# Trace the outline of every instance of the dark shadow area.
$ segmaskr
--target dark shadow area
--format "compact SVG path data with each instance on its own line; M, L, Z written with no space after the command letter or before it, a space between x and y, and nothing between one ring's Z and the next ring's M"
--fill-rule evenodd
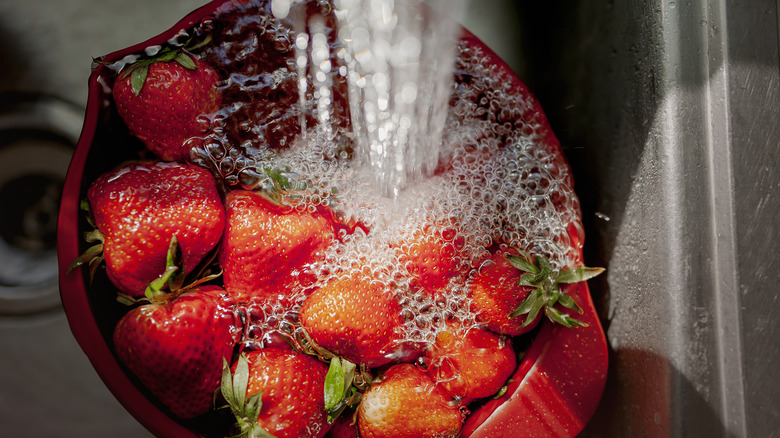
M659 28L643 18L642 11L608 1L586 3L569 1L564 3L518 2L519 16L523 32L526 71L521 72L522 78L538 97L562 145L573 170L576 184L575 189L581 203L586 234L585 260L588 265L609 268L623 216L660 97L656 91L656 78L649 60L657 56L655 44L642 38L659 38ZM606 275L591 281L594 301L606 327L610 292Z
M718 415L695 388L694 384L672 366L666 358L643 350L623 349L619 351L610 351L611 361L607 386L611 389L606 392L598 409L580 437L670 437L674 436L697 437L737 437L725 432ZM696 421L681 421L676 416L679 411Z

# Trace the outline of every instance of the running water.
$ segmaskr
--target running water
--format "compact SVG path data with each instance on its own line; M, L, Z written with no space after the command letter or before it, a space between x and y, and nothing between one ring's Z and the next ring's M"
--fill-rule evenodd
M356 275L366 282L380 282L397 294L404 309L404 342L431 343L448 320L458 320L467 328L476 320L467 295L469 270L489 257L491 248L500 244L547 256L555 269L579 265L582 228L571 173L553 136L532 98L485 48L464 40L454 43L455 22L435 15L464 0L432 1L426 16L416 14L421 0L308 0L272 0L270 15L265 1L243 2L215 17L212 44L204 49L203 57L227 77L219 87L230 104L211 117L211 126L201 139L196 137L191 159L213 170L227 186L252 190L276 183L269 170L287 177L294 186L282 201L297 210L331 207L345 223L361 223L354 233L345 234L324 253L324 261L311 269L320 285L335 277ZM422 234L439 236L458 253L456 271L465 275L453 277L439 300L416 290L400 254ZM286 329L280 325L289 314L282 308L254 309L249 338L261 341L266 333Z
M302 106L307 92L313 91L317 100L318 128L327 131L331 129L330 116L332 104L332 74L340 74L347 77L348 99L357 161L372 175L377 190L381 195L395 199L407 184L432 175L438 164L443 129L447 115L459 26L456 21L465 6L465 0L433 0L426 8L420 0L337 0L335 4L340 48L336 55L343 63L338 72L331 61L326 27L320 15L308 16L295 0L273 0L272 10L278 19L291 14L295 27L296 63L300 80L299 89ZM307 67L315 90L307 90ZM306 132L305 118L301 117L302 133Z

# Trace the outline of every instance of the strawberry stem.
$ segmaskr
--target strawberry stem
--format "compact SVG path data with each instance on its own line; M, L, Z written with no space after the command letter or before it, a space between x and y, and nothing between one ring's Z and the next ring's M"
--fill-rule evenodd
M144 294L149 300L156 300L161 298L168 294L163 290L167 285L171 292L177 292L180 290L185 278L184 268L182 262L182 252L175 235L172 235L168 250L166 257L166 264L165 269L161 275L147 285Z

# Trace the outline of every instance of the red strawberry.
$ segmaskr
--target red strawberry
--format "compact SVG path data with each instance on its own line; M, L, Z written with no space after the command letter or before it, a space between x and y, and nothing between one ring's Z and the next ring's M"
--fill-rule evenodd
M532 290L532 288L517 285L523 272L513 267L505 257L505 250L497 252L487 261L482 265L470 284L468 293L473 302L473 308L478 314L478 318L491 330L498 333L514 336L530 331L541 319L541 313L537 314L533 320L524 326L525 316L508 317L519 306Z
M425 291L429 296L442 291L451 279L458 274L459 263L455 229L449 228L442 230L434 230L432 226L427 226L413 231L409 237L402 239L397 246L400 261L406 268L412 278L411 287Z
M302 212L277 205L254 191L235 190L228 193L225 203L227 214L227 224L219 256L226 289L236 300L246 302L257 298L265 300L281 298L283 302L298 292L311 286L315 279L310 270L312 264L322 259L323 251L334 241L334 219L324 211Z
M207 126L199 117L216 112L221 107L221 92L214 86L219 78L215 71L203 61L180 50L173 50L166 47L154 59L143 59L131 65L116 79L113 89L113 96L118 112L128 127L131 134L142 140L148 149L164 160L169 161L182 161L188 156L189 150L186 140L194 136L200 135L206 131Z
M336 418L331 429L326 436L329 438L359 438L358 431L357 420L352 411L347 411Z
M369 281L356 275L335 277L307 297L300 310L300 322L311 338L320 346L356 364L364 364L373 367L388 363L399 349L397 344L402 324L401 307L392 290L388 289L380 283Z
M442 388L436 385L430 377L413 365L409 364L400 364L392 367L364 393L358 409L358 421L361 438L398 438L457 437L462 423L462 415L458 406Z
M88 189L88 199L99 237L104 242L94 248L103 251L108 276L120 290L132 296L143 296L148 284L159 277L166 270L167 258L172 238L175 237L181 250L181 263L185 274L191 272L216 245L222 236L225 220L225 212L212 175L205 169L189 164L154 162L140 162L124 166L100 176ZM79 264L88 260L84 258L74 262Z
M167 302L155 302L132 309L116 324L113 337L117 356L141 382L145 387L176 415L182 418L191 418L206 412L212 407L214 391L219 388L222 371L223 358L230 358L237 339L236 319L233 312L224 305L222 289L216 286L199 286Z
M263 433L269 433L276 438L323 437L330 429L324 403L324 386L328 367L316 358L287 349L265 348L242 355L233 367L232 377L226 363L223 376L222 393L238 420L238 427L249 436L269 436Z
M584 267L554 272L549 262L545 257L539 256L533 258L514 249L503 248L482 265L469 286L469 296L473 301L473 308L478 314L478 318L490 329L498 333L514 336L528 332L538 324L543 314L552 321L571 328L584 324L554 307L558 304L564 307L581 313L581 310L571 297L561 292L558 283L574 283L587 280L603 272L603 268L590 268Z
M475 399L495 395L505 384L516 368L517 363L510 339L482 328L467 328L454 323L448 323L446 330L439 333L434 344L426 351L425 356L429 375L452 396L461 398L464 405Z

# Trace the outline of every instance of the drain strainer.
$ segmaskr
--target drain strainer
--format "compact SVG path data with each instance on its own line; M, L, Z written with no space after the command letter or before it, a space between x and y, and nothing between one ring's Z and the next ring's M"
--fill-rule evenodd
M55 98L33 94L1 93L0 98L0 314L28 314L48 310L60 305L57 279L56 226L61 191L71 156L78 139L83 120L83 109Z

